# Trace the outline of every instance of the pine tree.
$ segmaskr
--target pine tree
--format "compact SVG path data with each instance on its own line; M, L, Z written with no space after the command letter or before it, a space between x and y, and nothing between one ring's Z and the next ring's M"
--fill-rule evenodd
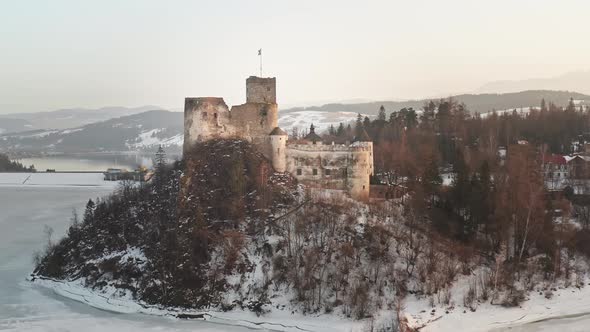
M543 98L541 102L541 111L547 111L547 107L545 99Z
M166 165L166 154L164 150L161 145L160 145L155 155L155 168L156 170L160 170L164 168Z
M568 111L572 111L572 112L576 110L575 104L572 96L570 99L566 110Z
M360 113L358 113L355 127L355 137L360 137L362 133L363 127L363 118Z
M386 111L383 105L381 105L379 111L378 116L378 120L381 121L385 122L386 120Z
M92 199L89 199L86 205L86 206L83 218L84 223L92 222L91 221L94 215L94 211L96 206Z
M408 129L412 129L416 127L417 125L417 115L415 111L413 108L409 108L406 114L405 118L405 122L406 126Z
M155 155L154 162L154 180L155 188L156 192L160 193L163 191L163 187L166 181L166 167L167 165L165 152L161 145L160 145Z
M371 121L368 116L365 116L363 123L363 126L365 130L368 130L369 129L371 125Z
M344 135L345 131L345 129L343 123L339 123L338 130L337 128L336 134L338 137L342 137Z
M332 124L331 124L328 131L329 135L334 136L336 134L336 130Z

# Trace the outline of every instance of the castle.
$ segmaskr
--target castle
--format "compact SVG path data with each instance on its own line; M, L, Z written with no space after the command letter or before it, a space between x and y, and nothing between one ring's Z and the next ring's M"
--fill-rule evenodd
M289 141L287 133L278 127L278 106L276 102L276 79L250 76L246 81L246 103L228 108L223 99L214 97L186 98L184 112L184 152L188 150L196 143L215 138L240 138L250 141L264 156L270 160L276 172L289 172L301 183L310 188L346 191L354 199L365 201L369 200L370 178L373 173L373 144L366 134L356 138L353 143L339 144L332 142L324 142L320 136L316 134L312 124L308 135L299 140Z

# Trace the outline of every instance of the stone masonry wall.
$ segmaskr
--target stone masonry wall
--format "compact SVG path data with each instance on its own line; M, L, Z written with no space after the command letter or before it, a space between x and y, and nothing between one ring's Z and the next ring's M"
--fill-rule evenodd
M265 103L276 104L276 78L265 78L250 76L246 81L246 87L247 103Z
M204 98L185 98L184 121L184 151L190 149L195 142L207 140L213 138L223 138L231 136L235 134L235 130L230 124L230 112L223 98L206 97Z

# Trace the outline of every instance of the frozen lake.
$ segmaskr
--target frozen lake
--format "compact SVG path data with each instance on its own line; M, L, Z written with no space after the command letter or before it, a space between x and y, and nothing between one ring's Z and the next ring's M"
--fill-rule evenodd
M33 165L39 171L44 171L47 169L54 169L58 171L104 171L108 168L125 168L131 170L135 169L140 166L152 167L152 155L130 154L80 154L78 155L61 155L33 158L24 158L17 160L26 166Z
M102 311L83 304L60 297L45 289L30 285L24 279L33 269L32 257L34 252L43 248L45 244L45 237L43 231L45 225L54 228L54 238L61 237L67 229L72 212L75 207L81 214L88 199L106 195L112 190L106 187L36 187L0 186L0 331L108 331L112 332L131 331L250 331L245 328L215 324L199 321L183 321L143 315L123 315Z

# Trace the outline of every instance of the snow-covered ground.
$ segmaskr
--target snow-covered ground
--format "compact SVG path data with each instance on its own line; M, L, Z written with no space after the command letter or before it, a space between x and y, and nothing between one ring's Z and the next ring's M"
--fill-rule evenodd
M161 138L155 136L166 128L160 128L158 129L154 129L142 132L139 136L136 142L132 143L127 143L126 145L131 148L138 149L154 147L162 146L163 147L178 146L182 146L184 141L184 134L179 134L171 137Z
M435 302L435 306L431 308L429 301L423 297L419 300L414 296L409 296L404 303L406 317L413 327L424 327L419 331L430 332L471 331L476 332L492 331L496 332L505 331L553 331L557 330L570 331L588 331L588 324L590 324L590 285L587 279L584 287L576 288L574 284L567 288L563 287L556 287L552 292L552 297L547 299L543 290L530 292L519 307L507 308L497 304L492 305L489 300L483 303L475 302L475 312L463 306L463 297L473 279L474 276L461 276L451 289L451 299L449 305L440 305Z
M515 110L518 115L523 116L527 115L530 111L532 107L522 107L518 108L513 108L504 110L500 110L483 113L480 114L481 118L486 118L491 115L495 113L499 116L503 115L504 114L512 114Z
M40 186L57 187L86 186L97 187L114 188L119 184L115 181L104 181L104 175L101 173L0 173L0 186Z
M291 129L296 127L300 130L305 130L309 128L312 123L320 132L328 129L332 124L336 129L342 122L345 126L349 123L356 120L357 113L351 112L335 112L313 111L293 111L295 112L279 113L279 126L284 130L290 133Z

